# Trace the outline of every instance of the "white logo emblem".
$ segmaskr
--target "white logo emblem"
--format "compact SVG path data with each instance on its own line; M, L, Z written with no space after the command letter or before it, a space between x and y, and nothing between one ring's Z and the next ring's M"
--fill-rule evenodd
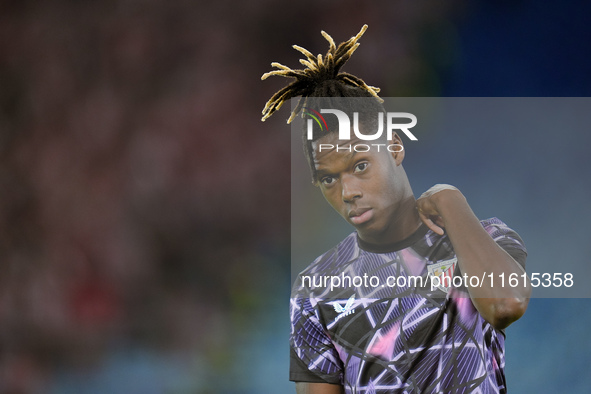
M342 318L343 317L347 316L355 312L355 309L353 308L352 307L355 300L355 294L354 294L345 302L347 303L343 306L338 302L334 302L333 306L335 311L340 314L335 318L335 322Z

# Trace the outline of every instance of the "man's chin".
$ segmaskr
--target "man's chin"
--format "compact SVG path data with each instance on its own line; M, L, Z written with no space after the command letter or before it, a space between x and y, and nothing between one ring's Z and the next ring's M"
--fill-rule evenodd
M380 236L382 233L381 229L377 228L376 223L372 221L373 222L366 222L360 225L355 225L353 226L356 230L361 239L366 240L370 240Z

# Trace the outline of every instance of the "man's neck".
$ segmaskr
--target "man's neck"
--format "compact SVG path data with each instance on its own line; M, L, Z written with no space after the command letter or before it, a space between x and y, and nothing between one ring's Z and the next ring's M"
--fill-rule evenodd
M416 200L412 194L409 197L403 200L397 210L397 214L392 218L391 223L384 231L378 234L366 235L368 234L359 234L359 237L363 244L375 249L381 249L390 245L396 244L406 239L415 233L421 227L422 223L416 208Z

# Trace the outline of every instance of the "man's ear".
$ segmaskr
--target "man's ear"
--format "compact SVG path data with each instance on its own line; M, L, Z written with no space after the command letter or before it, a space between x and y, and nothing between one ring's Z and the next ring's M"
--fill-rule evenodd
M389 146L390 153L393 157L397 166L401 164L405 156L405 152L402 141L398 134L394 132L392 135L392 140L388 141L389 145L395 145L390 147Z

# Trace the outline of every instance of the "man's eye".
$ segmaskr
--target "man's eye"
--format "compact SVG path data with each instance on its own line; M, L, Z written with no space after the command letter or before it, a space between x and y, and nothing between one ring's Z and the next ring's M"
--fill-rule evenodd
M361 172L365 170L367 168L368 164L367 162L363 162L358 164L355 166L355 172Z
M328 186L334 183L335 179L332 177L325 177L321 179L321 183L326 186Z

